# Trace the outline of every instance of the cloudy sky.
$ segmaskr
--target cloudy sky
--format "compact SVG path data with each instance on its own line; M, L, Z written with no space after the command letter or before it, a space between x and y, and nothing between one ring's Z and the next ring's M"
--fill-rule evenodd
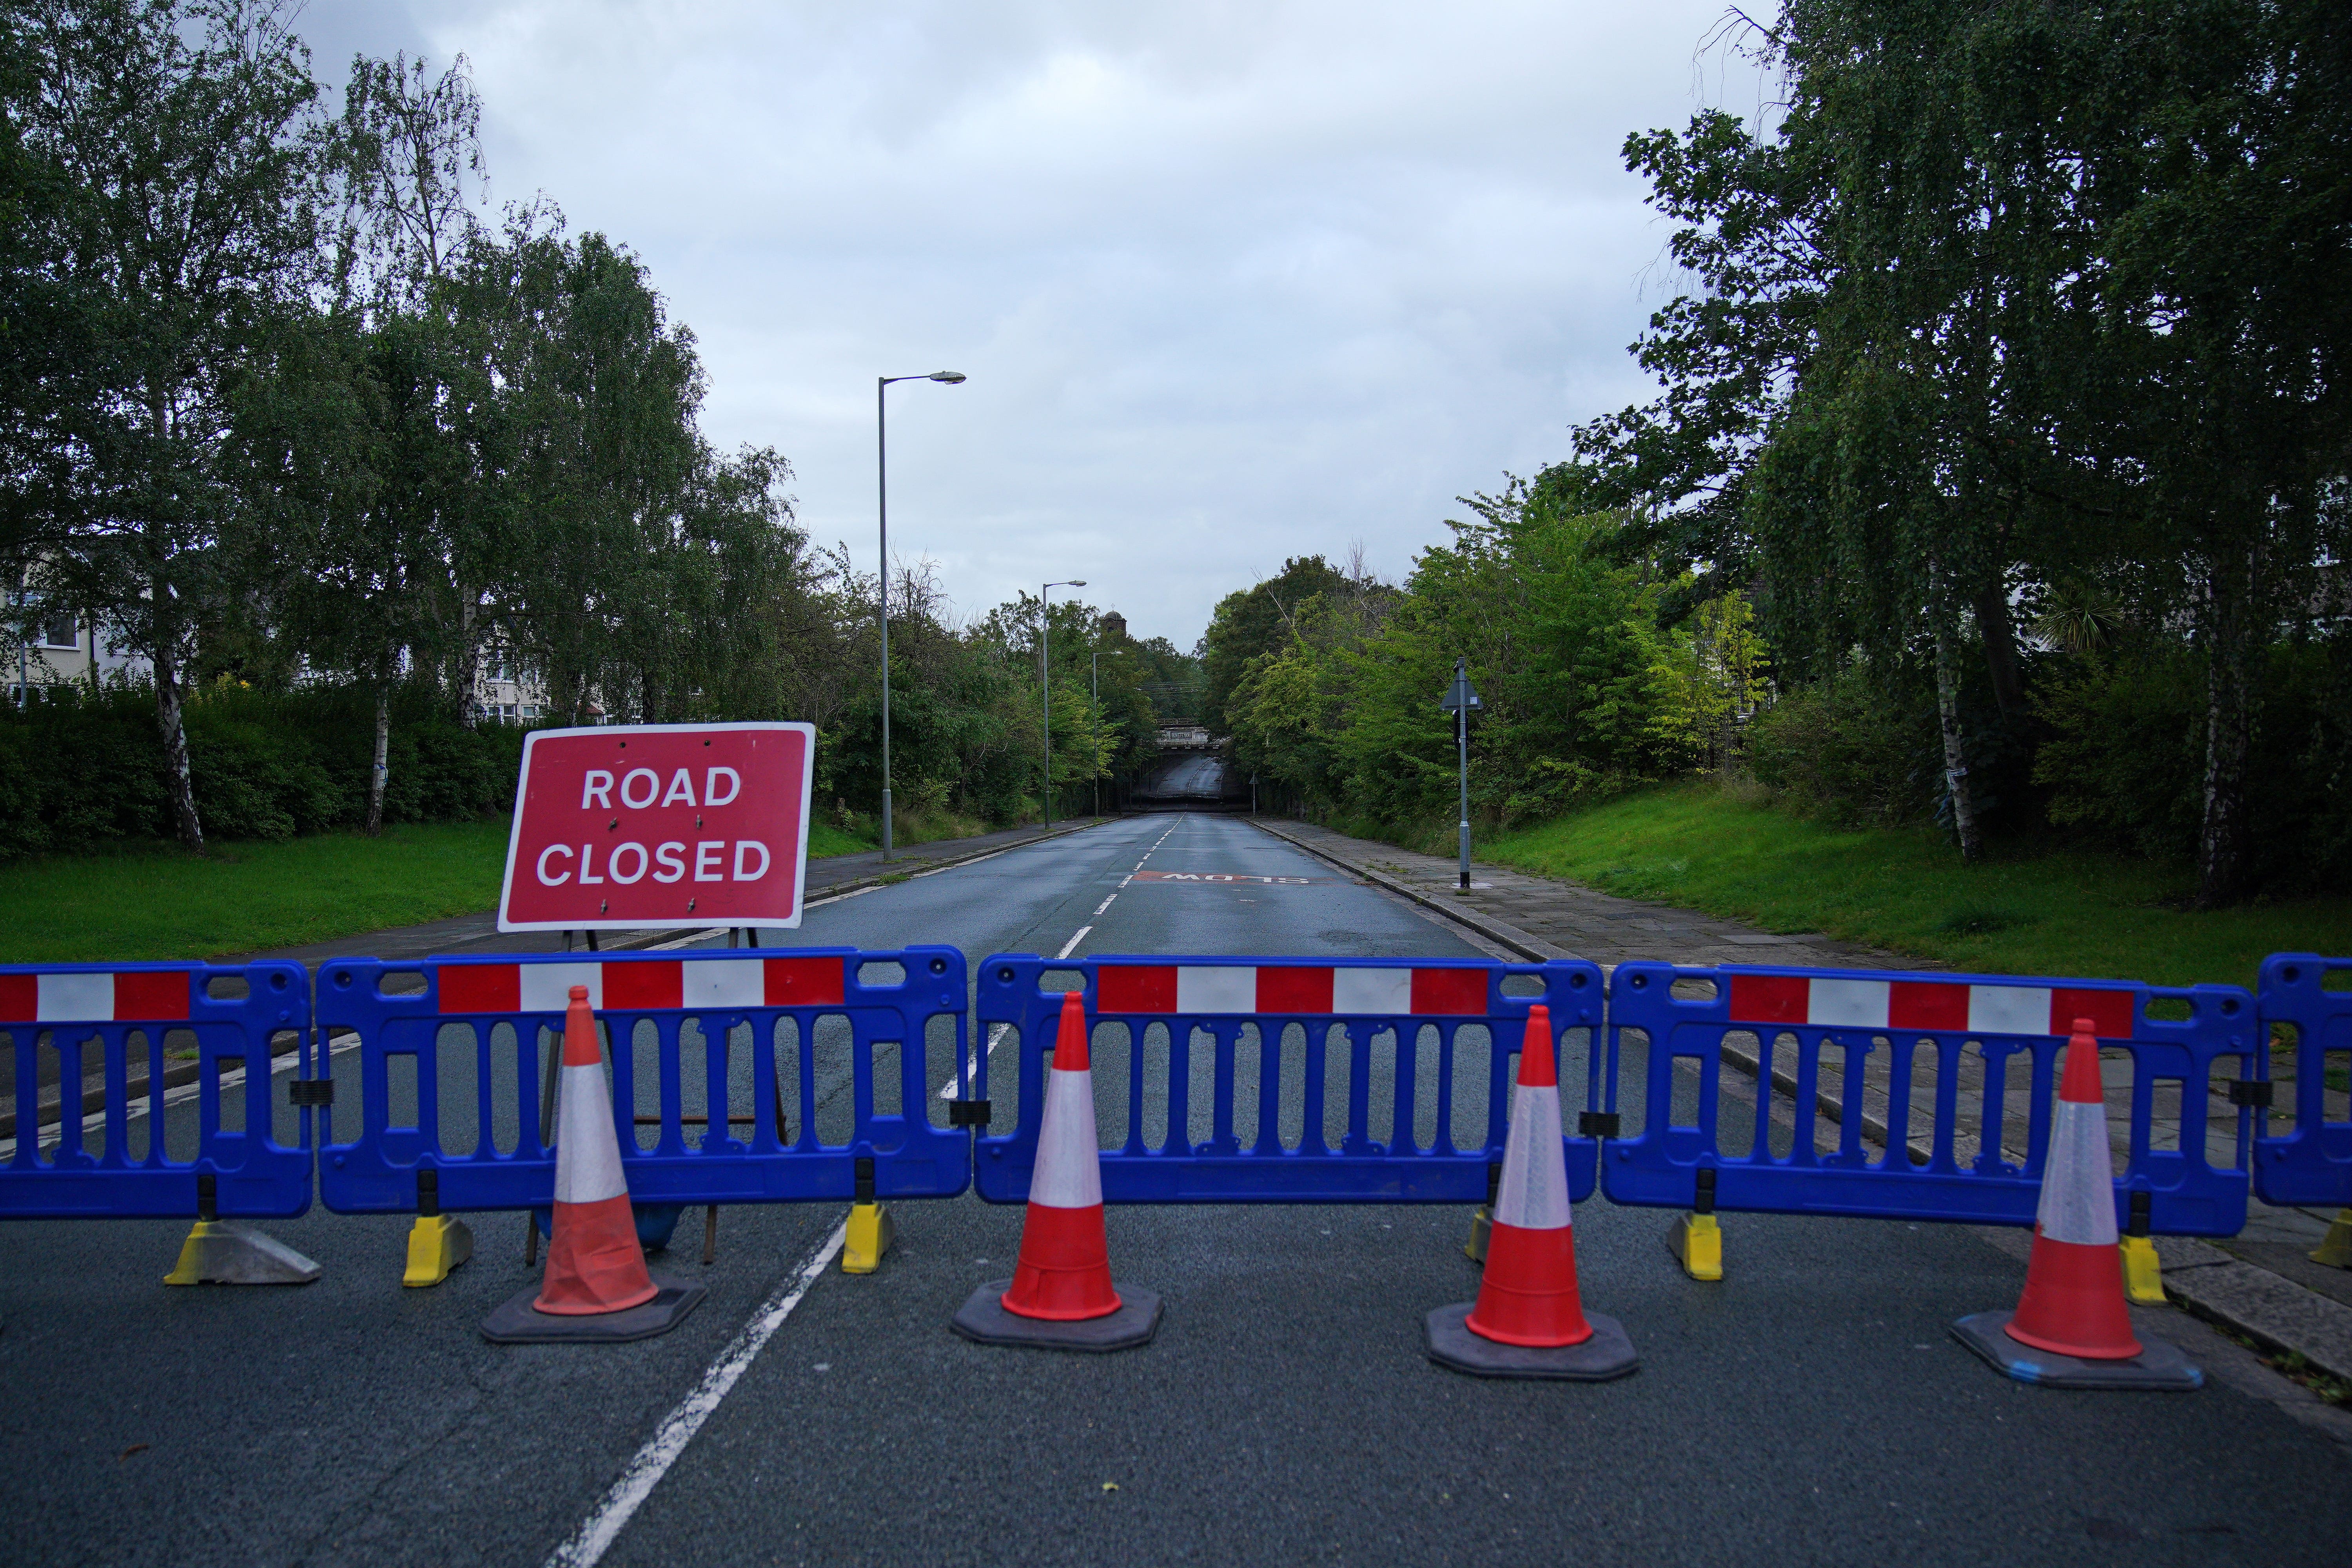
M1617 157L1628 130L1681 123L1702 102L1752 109L1756 82L1701 46L1723 1L1391 4L1378 0L311 0L299 21L321 78L339 84L352 52L469 58L481 99L494 205L547 193L578 230L598 229L632 247L699 342L711 384L704 425L718 445L772 444L793 462L800 519L814 536L875 560L874 377L956 368L971 381L890 391L892 553L933 558L958 608L977 613L1047 577L1087 579L1084 597L1190 648L1217 599L1300 554L1363 549L1376 571L1401 577L1466 493L1566 455L1568 426L1646 395L1624 348L1674 281L1661 257L1666 231Z

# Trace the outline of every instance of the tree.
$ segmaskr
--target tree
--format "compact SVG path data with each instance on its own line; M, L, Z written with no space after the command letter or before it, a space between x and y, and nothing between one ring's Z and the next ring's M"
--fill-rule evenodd
M58 414L76 458L69 484L53 492L22 542L43 591L105 614L129 645L150 658L176 833L190 848L203 848L184 723L184 677L200 610L224 592L223 528L236 501L227 470L235 390L313 276L318 138L307 52L288 29L283 9L257 0L39 0L24 7L21 32L39 85L25 109L23 143L63 181L54 273L77 318L71 331L86 360L74 404Z

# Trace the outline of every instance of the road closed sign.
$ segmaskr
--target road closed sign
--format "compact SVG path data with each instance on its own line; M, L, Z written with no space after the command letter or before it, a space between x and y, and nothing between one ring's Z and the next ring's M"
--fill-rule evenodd
M500 931L624 929L722 926L797 927L801 921L815 733L806 722L586 728L534 731L526 738L499 920Z

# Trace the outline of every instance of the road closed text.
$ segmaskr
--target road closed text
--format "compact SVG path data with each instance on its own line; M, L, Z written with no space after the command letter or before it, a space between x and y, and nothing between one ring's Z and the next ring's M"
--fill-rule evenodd
M595 870L599 847L592 841L581 844L576 856L577 876L582 885L633 885L650 874L654 882L667 884L683 881L688 877L689 845L674 839L655 846L649 856L646 845L627 840L612 847L604 876ZM691 846L693 879L698 882L759 881L768 874L773 860L768 847L759 840L701 840ZM541 885L558 888L573 876L574 852L569 844L553 844L541 850L536 869ZM732 871L728 870L728 856L732 849Z
M528 738L500 923L503 929L797 924L805 857L805 811L814 738L805 725L658 726L536 732Z

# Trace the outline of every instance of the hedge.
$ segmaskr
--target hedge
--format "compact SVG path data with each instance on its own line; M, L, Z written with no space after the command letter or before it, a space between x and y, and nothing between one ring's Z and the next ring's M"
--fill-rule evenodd
M352 687L317 687L274 694L230 685L191 693L186 717L193 788L207 840L276 839L359 826L363 820L373 743L373 702L368 692ZM26 706L0 706L0 859L174 837L152 691L134 685L99 690L61 683L36 689ZM511 810L524 731L498 723L469 730L451 715L430 686L399 688L393 700L384 816L386 822L454 821Z

